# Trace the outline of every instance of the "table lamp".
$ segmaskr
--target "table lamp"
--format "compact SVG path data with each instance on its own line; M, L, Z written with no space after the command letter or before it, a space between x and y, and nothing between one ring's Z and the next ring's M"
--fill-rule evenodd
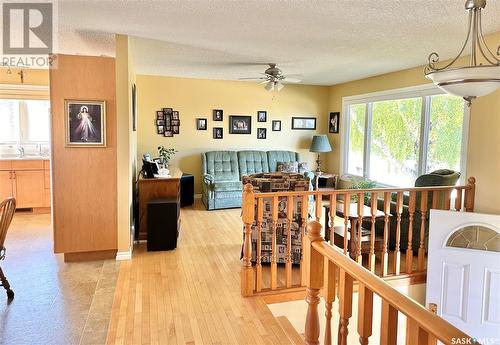
M332 150L331 146L327 137L327 135L314 135L311 144L309 151L318 153L317 160L316 159L317 166L316 173L320 175L322 173L321 170L321 164L320 153L324 152L328 152L332 151Z

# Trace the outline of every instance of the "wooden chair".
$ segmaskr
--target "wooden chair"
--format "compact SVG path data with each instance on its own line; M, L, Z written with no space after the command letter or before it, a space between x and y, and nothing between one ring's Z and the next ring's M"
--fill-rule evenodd
M6 249L4 246L7 231L11 223L16 207L16 202L14 198L8 198L0 203L0 261L5 259L5 255ZM9 284L0 266L0 286L3 286L7 292L8 299L14 299L14 293Z

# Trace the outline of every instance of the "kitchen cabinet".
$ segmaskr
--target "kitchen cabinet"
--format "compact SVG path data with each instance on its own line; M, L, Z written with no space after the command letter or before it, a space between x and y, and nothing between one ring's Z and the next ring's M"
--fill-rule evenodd
M38 160L13 160L11 161L1 161L0 168L0 201L12 195L16 200L16 204L17 208L43 208L50 207L50 165L48 161Z

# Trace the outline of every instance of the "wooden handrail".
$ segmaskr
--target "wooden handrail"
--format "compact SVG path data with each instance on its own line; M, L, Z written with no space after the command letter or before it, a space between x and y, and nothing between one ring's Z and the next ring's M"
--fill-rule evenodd
M314 258L315 263L307 262L310 266L308 282L313 285L308 285L308 293L312 288L312 292L323 287L323 267L316 268L318 262L323 262L317 257L320 256L337 266L340 271L339 282L340 290L346 283L341 281L348 278L356 280L362 288L367 289L379 296L385 304L406 315L410 324L427 339L430 335L446 344L453 344L452 339L471 339L469 336L443 319L428 310L407 296L396 290L383 280L352 260L337 248L329 244L320 236L322 226L318 222L313 221L308 224L308 238L306 242L309 246L307 259ZM305 334L307 344L316 344L315 338L317 325L310 324L310 320L316 321L314 315L310 315L317 307L317 300L315 305L307 314ZM348 320L344 320L339 325L339 333L346 332ZM352 296L342 296L339 290L339 306L343 304L342 297L347 298L348 303L352 303ZM367 329L360 328L365 333L369 333ZM339 337L339 344L344 343ZM309 327L314 328L311 334ZM348 335L341 334L345 339ZM340 317L342 320L342 313L340 309ZM424 343L419 341L414 343Z

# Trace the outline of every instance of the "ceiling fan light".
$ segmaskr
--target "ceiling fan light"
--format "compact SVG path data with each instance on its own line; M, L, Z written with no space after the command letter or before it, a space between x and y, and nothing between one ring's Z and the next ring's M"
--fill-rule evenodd
M267 82L267 83L264 88L265 88L266 91L273 91L274 87L274 82L271 81Z
M284 84L280 81L277 81L275 86L276 86L277 91L279 91L283 89L284 88Z

